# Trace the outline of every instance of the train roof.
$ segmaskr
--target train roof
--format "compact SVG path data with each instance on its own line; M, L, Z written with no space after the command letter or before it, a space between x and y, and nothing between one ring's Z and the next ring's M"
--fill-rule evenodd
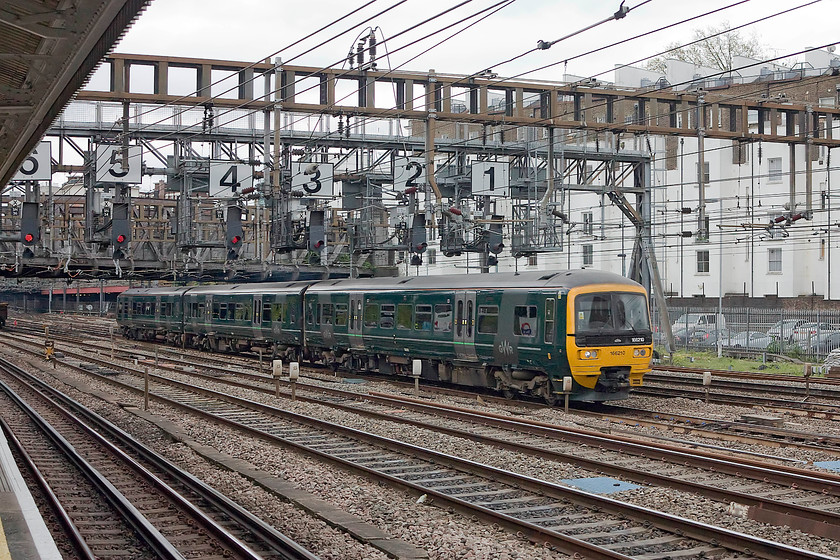
M614 273L588 269L562 271L533 271L517 273L504 273L441 275L406 277L371 278L348 280L320 281L309 288L308 292L353 291L363 291L378 290L383 291L441 289L488 289L543 288L561 290L592 284L618 284L639 287L638 283Z
M173 287L141 288L133 288L122 293L123 296L140 296L144 295L155 296L181 295L185 293L189 295L215 294L220 293L229 294L233 293L244 294L287 293L298 293L313 282L297 281L297 282L233 284L220 284Z
M188 295L239 294L297 293L308 287L308 293L363 291L388 291L450 289L468 290L493 289L539 289L566 290L585 285L598 284L613 284L640 287L638 283L617 274L589 269L555 271L531 271L516 273L466 274L401 277L386 277L316 281L303 281L276 283L223 284L162 288L134 288L123 292L123 296L151 295L149 296L184 294Z

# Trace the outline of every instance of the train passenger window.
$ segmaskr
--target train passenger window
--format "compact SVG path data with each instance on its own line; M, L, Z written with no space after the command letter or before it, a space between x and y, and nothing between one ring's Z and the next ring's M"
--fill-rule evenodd
M227 320L229 319L228 312L228 304L226 303L221 303L217 305L219 306L218 314L218 318L221 320ZM215 308L215 303L214 306Z
M205 304L203 303L199 303L198 306L198 314L197 316L202 319L205 317Z
M283 310L283 303L275 303L271 305L271 315L272 321L274 321L282 323L284 315Z
M513 326L515 335L525 337L533 338L536 334L536 320L537 310L536 306L514 306L514 316L515 318Z
M394 329L395 305L391 304L382 304L381 307L381 313L379 327L385 329Z
M555 298L548 298L545 303L545 315L544 338L544 343L553 343L554 338L555 318Z
M415 317L414 326L415 330L419 330L432 331L432 305L417 305L415 308Z
M218 303L213 303L213 305L212 318L217 320L220 319L220 304Z
M335 304L335 326L346 326L347 324L348 307L347 304Z
M333 325L333 318L334 308L333 304L321 304L321 319L323 324Z
M240 321L245 319L245 306L240 303L236 303L234 309L234 319Z
M457 332L457 336L461 338L463 331L463 326L464 322L463 317L463 300L459 300L457 303L456 326Z
M148 316L153 315L153 311L152 304L151 302L146 302L144 308L144 314Z
M499 310L498 306L492 305L494 306L478 306L478 333L487 334L495 334L498 330L498 316Z
M374 303L366 303L364 311L364 327L377 327L379 323L380 316L380 312L379 305Z
M452 306L449 304L438 304L434 306L434 330L437 332L451 332L452 328Z
M412 329L412 323L413 309L411 304L399 304L397 307L397 329Z
M307 305L307 314L306 312L307 323L311 325L316 325L320 324L320 318L318 314L320 310L319 306L315 303L310 301Z
M262 323L272 323L272 304L268 302L263 302L262 307Z

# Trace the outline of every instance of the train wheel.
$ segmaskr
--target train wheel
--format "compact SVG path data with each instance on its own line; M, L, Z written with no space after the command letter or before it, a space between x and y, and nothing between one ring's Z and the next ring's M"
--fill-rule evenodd
M516 395L516 393L512 388L508 387L504 387L501 391L505 399L511 400L515 399Z

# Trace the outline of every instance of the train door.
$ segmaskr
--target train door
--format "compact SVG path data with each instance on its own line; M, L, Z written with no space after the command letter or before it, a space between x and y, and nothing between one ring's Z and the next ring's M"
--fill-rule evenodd
M349 346L352 348L364 348L362 336L363 318L362 308L363 304L363 294L350 294L349 299L350 304L348 332L349 334Z
M261 337L262 321L262 314L263 310L262 305L262 296L254 296L253 301L252 328L255 337Z
M474 343L475 339L476 291L466 291L464 292L456 292L455 299L455 321L454 328L455 354L459 359L476 360L477 356Z

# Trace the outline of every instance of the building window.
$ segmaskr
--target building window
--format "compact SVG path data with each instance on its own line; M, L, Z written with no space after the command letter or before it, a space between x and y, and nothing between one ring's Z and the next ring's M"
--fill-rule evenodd
M582 214L583 224L583 233L586 234L592 235L593 231L593 212L585 212Z
M710 260L709 257L709 250L696 251L697 263L697 269L696 269L698 273L709 273L710 270L709 265Z
M582 245L583 251L583 266L589 266L593 265L593 245L589 244Z
M820 107L827 107L831 108L835 107L835 98L833 97L820 97L818 103Z
M528 258L528 265L531 266L536 266L538 263L537 255L529 255Z
M436 264L436 249L432 248L428 248L430 249L427 249L427 264L431 265Z
M782 272L782 248L769 248L768 251L768 271L772 273L778 273Z
M768 183L782 183L782 158L768 158L769 171L768 178Z

